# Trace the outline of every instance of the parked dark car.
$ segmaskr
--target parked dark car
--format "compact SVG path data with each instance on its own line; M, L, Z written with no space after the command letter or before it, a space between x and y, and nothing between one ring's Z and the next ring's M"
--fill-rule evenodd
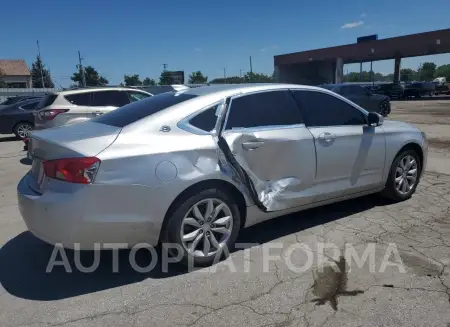
M403 86L397 83L390 83L386 84L381 84L376 86L374 90L374 93L389 96L389 98L395 98L400 99L398 98L403 98L404 90Z
M30 99L32 100L22 101L7 107L0 109L0 134L15 134L18 138L22 139L26 138L29 132L33 129L34 125L34 117L33 112L39 103L40 99Z
M387 116L391 110L389 97L385 95L376 94L360 85L348 84L325 84L320 86L339 94L357 104L363 108L370 112L376 112L384 116Z
M416 97L416 98L424 96L432 96L435 92L435 84L430 82L412 82L414 83L407 84L404 89L404 96L405 98L410 97Z
M3 108L7 106L13 105L17 103L29 100L36 99L40 99L43 97L41 96L11 96L13 97L9 97L4 101L0 103L0 108Z

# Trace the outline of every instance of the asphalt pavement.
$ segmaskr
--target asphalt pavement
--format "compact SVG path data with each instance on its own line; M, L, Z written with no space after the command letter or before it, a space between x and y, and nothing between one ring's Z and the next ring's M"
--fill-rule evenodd
M190 271L171 265L166 272L159 262L150 272L136 272L129 263L130 251L121 251L115 273L111 253L101 253L99 267L91 273L84 273L78 269L80 262L86 267L95 260L92 252L82 253L79 263L73 251L64 252L69 266L58 265L50 272L45 272L54 249L38 240L28 232L17 209L16 184L30 167L21 148L21 143L5 136L0 142L0 327L17 326L41 327L56 326L106 326L110 327L171 326L374 326L450 326L450 178L446 161L431 165L434 169L426 173L414 196L405 202L393 204L377 196L369 196L278 218L244 230L237 241L252 246L247 249L233 252L228 259L208 268ZM136 253L135 260L143 267L150 262L145 250ZM320 270L322 262L329 262Z

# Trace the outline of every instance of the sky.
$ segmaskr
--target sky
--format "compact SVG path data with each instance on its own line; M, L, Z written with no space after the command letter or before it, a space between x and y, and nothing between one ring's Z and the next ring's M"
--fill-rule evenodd
M164 64L171 70L184 70L186 75L198 69L211 79L225 76L236 76L249 70L249 57L252 57L253 71L270 74L274 71L273 56L281 54L345 44L355 43L358 36L378 34L379 39L440 29L449 28L450 0L419 1L415 0L331 0L311 1L289 0L280 1L256 0L231 0L218 2L210 0L173 1L139 0L84 0L72 1L50 0L26 0L18 1L4 0L1 5L3 31L0 38L0 59L25 59L30 67L37 54L37 39L40 44L41 56L57 86L68 86L72 83L70 77L76 69L79 50L84 59L82 64L93 66L114 85L123 81L123 74L139 74L141 78L149 77L157 80ZM402 68L417 69L422 62L433 61L438 65L450 63L450 54L402 59ZM374 71L387 74L393 72L394 62L390 61L373 62ZM344 72L359 71L359 65L344 65ZM371 65L367 62L362 69L369 70Z

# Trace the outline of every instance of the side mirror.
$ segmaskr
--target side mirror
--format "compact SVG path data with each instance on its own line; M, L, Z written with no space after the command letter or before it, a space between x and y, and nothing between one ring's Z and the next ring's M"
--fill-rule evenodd
M378 126L382 125L384 120L383 116L375 112L369 112L368 117L368 125L371 126Z

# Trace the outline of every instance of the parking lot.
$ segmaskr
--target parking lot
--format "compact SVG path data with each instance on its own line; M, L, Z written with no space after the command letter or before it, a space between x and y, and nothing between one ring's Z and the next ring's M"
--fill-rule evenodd
M17 208L16 185L29 168L21 142L7 136L0 137L0 287L0 326L68 326L136 326L419 326L450 326L450 99L392 101L392 112L389 118L414 124L426 132L429 139L429 153L427 171L412 198L402 203L393 204L377 196L369 196L274 219L242 231L238 243L253 244L248 250L234 251L228 259L212 267L189 272L174 266L164 273L159 264L150 272L140 273L130 268L127 251L120 252L117 273L112 270L113 261L110 253L102 253L99 269L91 273L84 273L75 268L73 252L67 252L73 272L66 272L66 267L60 266L46 274L46 267L54 249L32 236L26 229ZM374 262L359 266L347 260L348 268L341 273L328 270L317 272L316 265L346 247L354 250L360 258L367 249L374 252ZM93 260L92 253L83 253L81 258L86 267ZM139 252L136 259L144 266L148 258L145 252ZM312 259L313 267L305 270L299 269ZM325 244L325 256L319 248ZM295 244L303 244L302 250Z

